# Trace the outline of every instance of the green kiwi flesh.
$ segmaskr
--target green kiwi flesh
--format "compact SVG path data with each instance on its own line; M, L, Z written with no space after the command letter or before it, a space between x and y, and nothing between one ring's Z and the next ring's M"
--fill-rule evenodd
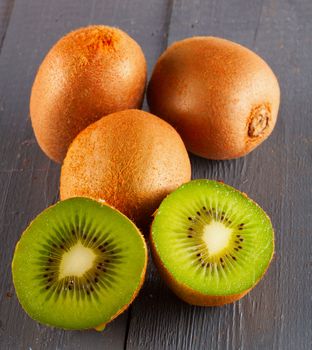
M182 286L201 296L223 296L240 295L254 287L266 270L271 260L274 250L274 232L269 218L261 208L244 194L233 188L220 182L209 180L194 180L182 186L163 200L155 216L151 230L151 236L153 251L161 263L160 270L164 269L169 277L169 286L172 281L174 286ZM225 303L235 299L229 298Z
M56 327L67 329L83 329L94 328L103 329L104 325L126 309L137 293L143 281L147 263L146 245L142 235L133 223L121 213L110 207L86 198L73 198L58 203L42 212L26 229L16 247L12 264L13 280L17 296L22 306L29 316L41 323Z

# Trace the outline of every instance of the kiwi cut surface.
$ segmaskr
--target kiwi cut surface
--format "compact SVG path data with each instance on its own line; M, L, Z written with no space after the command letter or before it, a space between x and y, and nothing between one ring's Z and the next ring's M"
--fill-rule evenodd
M232 302L240 298L255 286L265 272L272 258L274 250L274 232L269 218L261 208L244 194L225 184L210 180L194 180L182 186L163 201L156 214L151 229L151 240L154 259L162 275L176 294L189 303L199 305L220 305Z
M29 226L23 234L16 247L12 264L13 280L18 298L22 306L31 317L41 323L65 329L74 329L101 328L127 308L138 292L143 282L147 263L147 251L144 239L134 224L120 212L108 206L86 198L74 198L60 202L41 213Z

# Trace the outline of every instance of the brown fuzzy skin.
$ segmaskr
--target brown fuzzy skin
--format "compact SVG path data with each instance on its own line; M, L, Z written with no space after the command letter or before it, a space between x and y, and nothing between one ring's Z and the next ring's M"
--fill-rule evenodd
M137 110L127 110L112 114L101 119L88 127L79 134L70 146L62 167L60 183L60 195L61 199L79 196L83 196L105 201L119 210L137 223L141 228L145 228L163 198L182 184L190 180L191 176L191 167L189 158L182 140L174 128L161 119L146 112Z
M149 106L152 112L161 117L177 128L189 151L200 156L211 159L229 159L243 156L250 152L269 136L275 126L280 102L280 91L277 79L267 63L252 51L240 45L227 40L213 37L193 37L174 43L163 53L156 64L148 87L147 96Z
M270 265L274 255L274 240L273 243L273 250L272 255L267 267L263 273L254 284L251 288L244 291L242 293L229 295L208 295L204 294L192 289L186 285L177 281L164 265L157 251L155 244L153 240L152 230L152 226L151 224L150 235L150 246L153 260L161 276L164 280L167 285L178 297L187 303L198 306L221 306L232 303L242 298L254 288L260 281L265 274ZM251 200L246 193L241 193L250 200ZM254 204L258 206L257 203L253 201ZM156 211L154 217L157 213Z
M67 149L74 138L81 130L105 115L118 111L130 108L140 108L143 99L146 80L146 63L144 55L140 47L133 39L120 29L99 25L82 28L72 32L63 37L53 46L44 59L37 73L32 89L30 103L30 113L33 127L38 143L47 156L57 162L62 162L66 154Z

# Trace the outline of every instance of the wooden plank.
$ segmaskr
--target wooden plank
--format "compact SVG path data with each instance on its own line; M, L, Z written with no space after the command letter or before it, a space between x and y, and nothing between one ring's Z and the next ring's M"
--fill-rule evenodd
M282 91L282 103L277 126L272 136L259 148L245 158L229 161L210 161L192 156L193 178L209 178L220 179L244 191L261 204L271 217L276 231L276 253L273 263L263 281L244 299L234 304L220 308L208 308L192 307L180 301L164 286L153 266L150 266L151 273L138 300L134 304L128 338L128 349L266 349L312 349L311 258L312 237L310 230L311 217L312 127L311 121L312 99L312 73L311 68L312 44L312 2L308 0L289 2L281 0L246 1L242 0L199 1L178 0L174 2L169 30L169 43L192 35L209 35L222 36L244 44L257 52L268 61L279 78Z
M28 115L29 95L34 76L40 62L50 47L60 36L77 27L95 23L101 23L118 26L127 31L142 45L150 64L154 63L162 49L163 31L165 24L166 2L154 0L146 4L141 0L127 1L120 0L98 1L73 0L69 1L29 0L30 1L16 0L9 27L3 44L0 61L0 183L2 196L0 198L0 244L1 248L0 263L0 349L9 349L124 349L128 318L127 313L117 319L101 334L94 331L80 332L67 332L42 326L31 320L22 310L17 301L11 279L10 265L15 244L23 230L34 216L57 200L60 168L45 157L36 144Z
M9 23L12 10L14 4L14 0L2 0L0 3L0 52L1 54L1 50L2 44L4 40L7 28Z

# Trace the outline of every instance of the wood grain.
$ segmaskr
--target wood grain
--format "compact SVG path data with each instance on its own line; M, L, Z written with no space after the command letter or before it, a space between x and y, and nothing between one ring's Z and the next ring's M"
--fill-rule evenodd
M168 43L193 35L208 35L221 36L238 42L254 50L267 60L279 78L282 91L282 103L277 126L271 137L259 148L245 158L229 161L210 161L192 156L193 178L210 178L222 180L246 192L264 208L271 217L276 231L276 255L267 275L253 291L242 300L234 304L220 308L203 308L190 306L177 299L162 283L153 267L140 298L134 304L128 338L128 349L303 349L312 349L311 252L312 237L310 233L311 210L312 132L311 115L312 75L310 58L312 54L311 36L312 24L310 19L312 14L312 4L310 0L289 2L280 0L248 1L186 1L176 0L173 5L171 19L168 29Z
M38 213L58 199L59 166L48 160L40 150L35 140L28 115L30 89L34 76L39 64L48 50L58 38L67 32L78 27L94 23L103 23L120 27L132 35L140 44L144 44L144 50L150 65L154 63L162 49L163 29L165 25L166 3L159 1L149 1L148 11L142 5L142 1L82 1L16 0L14 6L9 27L4 40L0 57L0 185L2 195L0 199L0 238L1 242L0 267L0 349L123 349L127 330L128 314L123 315L117 319L101 334L94 331L80 332L67 332L42 326L31 320L23 311L17 301L12 283L10 265L15 245L20 235L27 225ZM2 34L3 24L0 28L0 39ZM0 19L3 18L0 5Z
M12 9L14 5L14 1L12 0L2 0L0 3L0 52L1 54L1 49L5 36L8 25L10 20Z

